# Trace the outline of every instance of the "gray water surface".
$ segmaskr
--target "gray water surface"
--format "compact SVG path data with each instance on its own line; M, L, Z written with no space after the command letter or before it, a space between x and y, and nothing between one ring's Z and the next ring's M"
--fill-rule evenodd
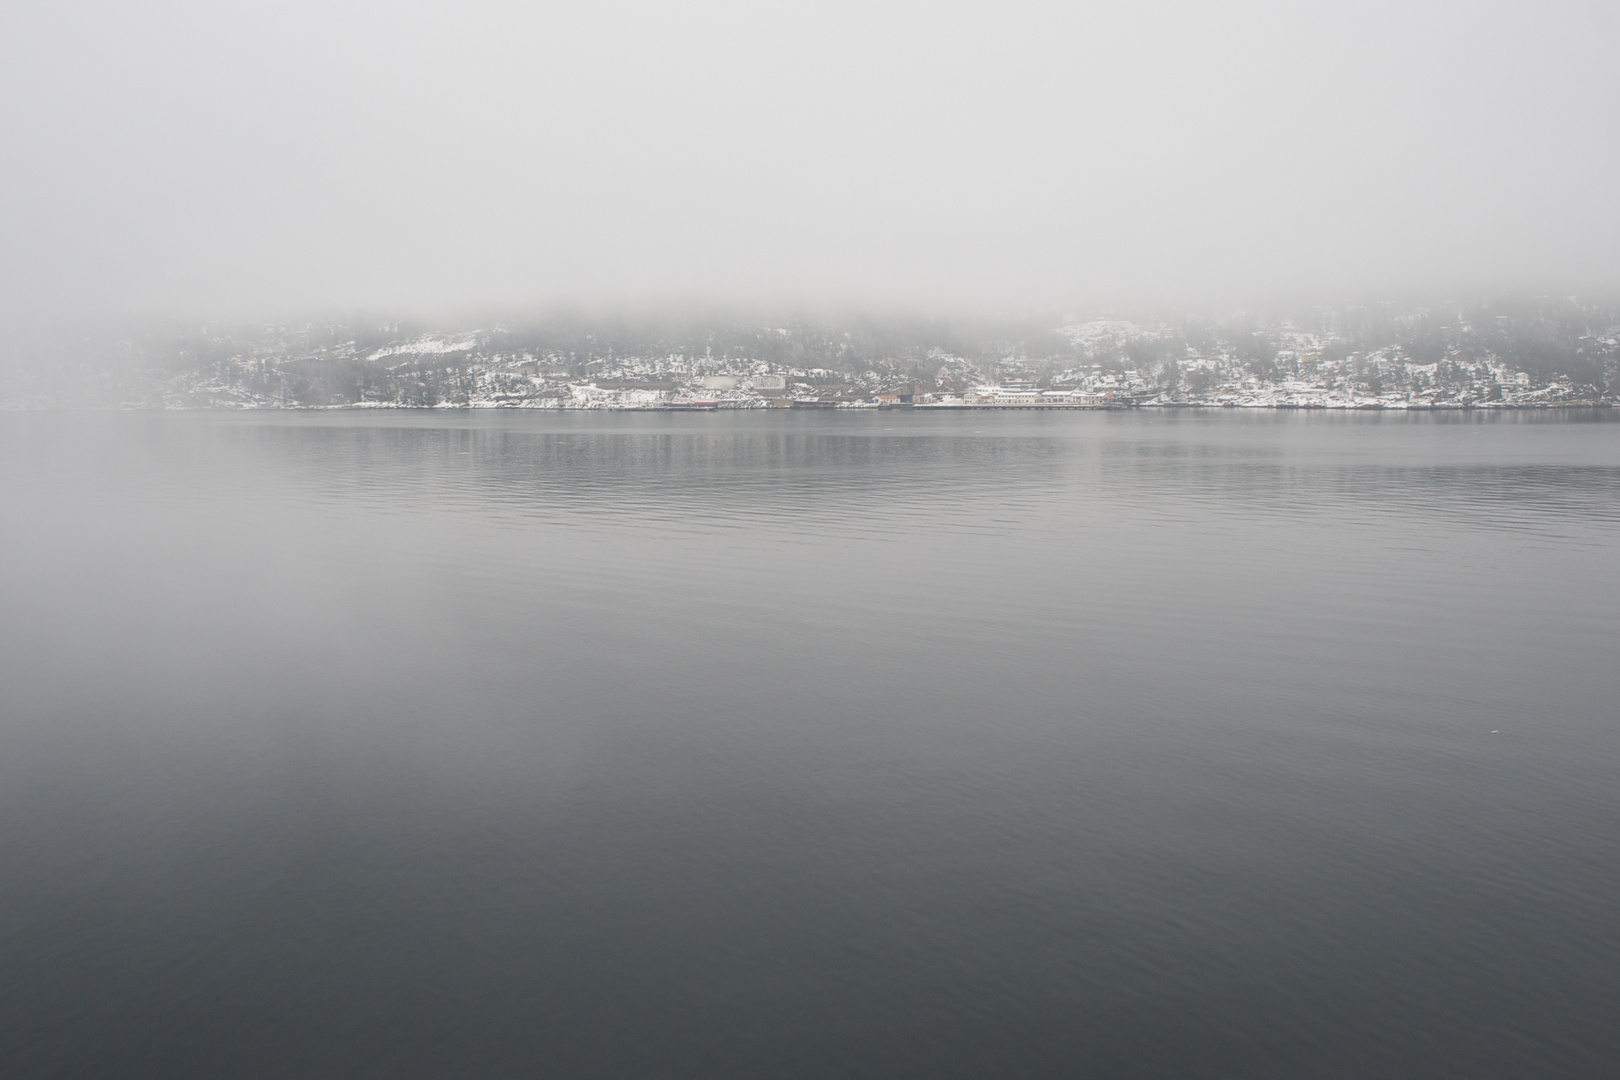
M1620 1066L1620 425L1600 414L1335 415L1243 412L935 415L861 414L562 415L435 413L0 415L0 1072L7 1076L323 1077L678 1076L1603 1076Z

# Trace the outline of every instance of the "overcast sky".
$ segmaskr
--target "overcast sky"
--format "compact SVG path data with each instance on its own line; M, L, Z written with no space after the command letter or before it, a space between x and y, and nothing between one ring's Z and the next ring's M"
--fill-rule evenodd
M443 308L593 299L776 299L1036 305L1381 289L1511 287L1565 290L1620 287L1620 3L891 3L421 3L404 2L148 3L9 0L0 37L0 278L11 312L130 308L204 314L265 314L303 307Z

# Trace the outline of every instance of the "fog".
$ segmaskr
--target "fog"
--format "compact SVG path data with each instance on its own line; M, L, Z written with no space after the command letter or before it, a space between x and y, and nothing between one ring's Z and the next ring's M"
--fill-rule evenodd
M1446 287L1588 289L1620 286L1620 215L1613 194L1620 158L1620 18L1611 4L749 4L281 3L9 3L0 44L0 276L6 314L118 309L241 315L332 304L425 308L601 299L857 299L910 303L1036 304Z

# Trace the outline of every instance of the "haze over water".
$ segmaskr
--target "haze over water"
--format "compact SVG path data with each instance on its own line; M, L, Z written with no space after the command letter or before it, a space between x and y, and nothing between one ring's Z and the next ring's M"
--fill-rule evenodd
M1620 629L1620 426L1607 414L1332 415L1288 413L522 415L435 413L0 415L0 815L0 1073L68 1076L1080 1076L1597 1076L1620 1060L1620 741L1614 660Z

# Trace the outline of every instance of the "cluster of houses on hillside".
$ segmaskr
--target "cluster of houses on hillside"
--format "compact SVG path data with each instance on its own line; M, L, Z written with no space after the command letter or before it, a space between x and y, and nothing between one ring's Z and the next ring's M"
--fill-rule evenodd
M95 362L0 371L0 401L12 407L110 406L176 408L487 408L699 411L729 409L1091 409L1137 407L1221 407L1347 409L1445 409L1607 405L1620 387L1620 326L1566 332L1541 352L1517 346L1498 321L1483 332L1461 323L1381 343L1319 327L1305 332L1288 325L1197 334L1114 319L1061 326L1039 340L985 346L968 355L925 342L850 346L850 334L811 336L766 328L722 350L689 347L656 351L588 340L582 348L545 348L502 331L393 336L294 327L252 336L210 333L158 357L125 341Z

